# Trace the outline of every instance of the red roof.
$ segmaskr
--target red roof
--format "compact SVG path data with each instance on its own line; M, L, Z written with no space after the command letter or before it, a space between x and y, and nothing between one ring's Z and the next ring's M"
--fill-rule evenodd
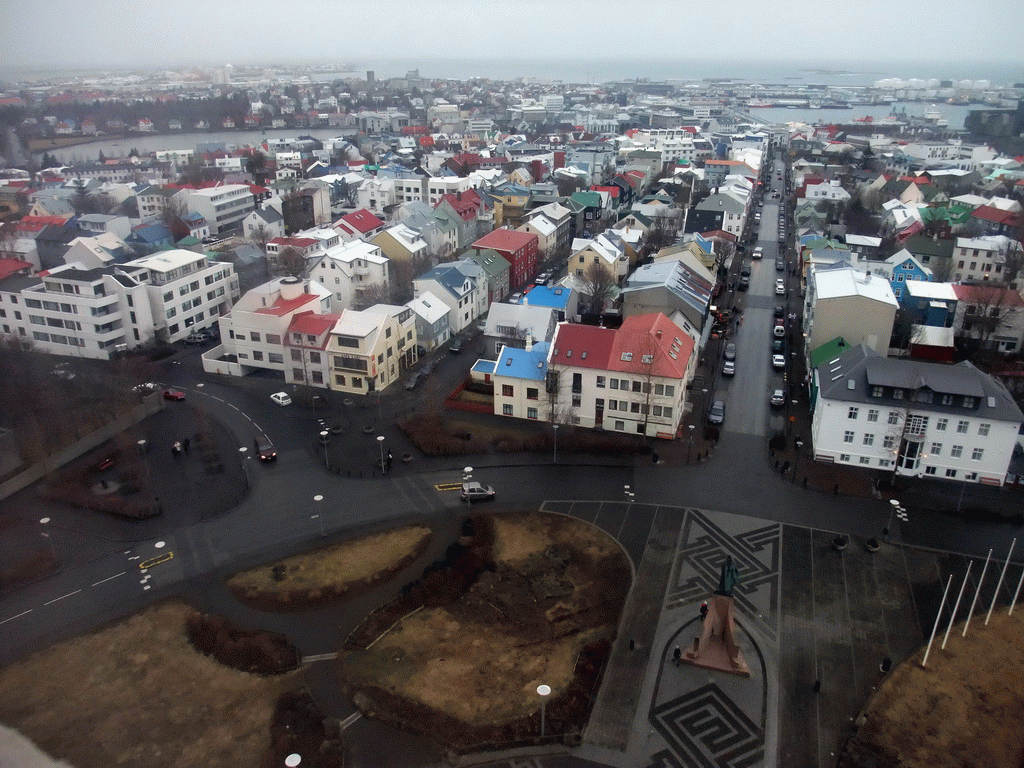
M271 306L256 309L254 313L278 316L283 316L293 312L303 306L312 301L318 301L320 297L309 293L304 293L294 299L288 300L279 297Z
M297 333L319 337L324 336L324 344L328 339L326 335L334 326L340 318L341 314L316 314L312 312L303 312L295 315L289 325L289 333Z
M447 201L460 217L465 221L470 221L478 214L482 201L475 189L469 189L460 193L448 194L443 195L435 206L435 210L440 205L442 201Z
M606 192L613 198L618 198L621 188L613 186L604 186L592 185L589 191Z
M1024 307L1024 299L1014 290L994 284L983 284L970 285L958 284L951 285L959 301L986 306L997 305L1006 309Z
M364 234L384 226L384 222L377 217L369 210L363 208L341 217L341 221L359 233Z
M737 236L734 234L719 229L701 233L703 237L710 239L715 238L725 240L729 242L736 242Z
M10 276L27 270L31 270L33 264L16 259L0 259L0 280L4 279Z
M51 216L24 216L18 223L17 229L21 234L36 233L42 230L45 226L50 225L60 226L67 222L69 217Z
M971 212L971 217L1011 226L1016 226L1020 221L1020 213L1000 209L994 206L987 205L983 205Z
M529 244L532 239L535 245L539 241L535 234L509 229L496 229L480 238L472 246L479 249L490 248L500 252L512 253Z
M902 176L899 180L913 183L917 185L927 185L932 183L928 177L924 176Z
M552 343L552 351L549 364L569 365L600 370L607 370L608 360L615 341L615 331L611 329L581 324L560 323Z

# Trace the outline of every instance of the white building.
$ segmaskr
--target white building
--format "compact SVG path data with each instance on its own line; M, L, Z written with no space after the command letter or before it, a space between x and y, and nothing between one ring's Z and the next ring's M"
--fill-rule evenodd
M247 185L232 184L197 190L190 190L183 196L189 211L203 215L213 234L218 234L241 223L249 213L255 209L255 198Z
M894 470L897 474L996 485L1003 485L1024 416L1005 387L967 362L954 365L884 357L859 344L837 358L819 366L812 373L814 411L811 436L815 460L885 470Z
M952 259L953 273L952 282L1003 282L1003 271L1008 253L1012 250L1020 251L1021 247L1018 242L1004 235L998 235L974 238L956 238Z
M361 304L366 290L379 287L381 295L386 293L390 284L389 259L383 255L378 245L357 240L331 247L322 253L317 253L315 259L310 263L308 275L332 293L332 311L337 312Z
M804 312L805 339L807 356L817 348L841 336L851 346L863 343L883 355L888 351L898 304L888 280L860 272L850 267L812 269L808 278Z
M487 311L487 299L488 287L487 276L479 265L467 259L454 262L439 264L413 281L414 297L418 298L426 292L430 292L446 304L450 308L449 325L451 334L458 334Z

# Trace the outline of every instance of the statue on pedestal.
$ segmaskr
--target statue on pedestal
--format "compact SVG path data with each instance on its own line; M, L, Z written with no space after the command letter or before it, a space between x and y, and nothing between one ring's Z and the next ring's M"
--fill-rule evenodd
M693 665L732 673L749 677L750 671L735 640L735 626L732 612L733 604L732 592L738 580L738 570L729 555L722 567L718 587L707 603L707 612L703 619L702 635L694 640L694 646L684 654L684 661Z

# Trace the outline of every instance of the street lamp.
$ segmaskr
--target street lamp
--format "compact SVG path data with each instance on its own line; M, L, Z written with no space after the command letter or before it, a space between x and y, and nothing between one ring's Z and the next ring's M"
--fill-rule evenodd
M891 504L890 514L886 525L882 532L884 537L889 535L894 514L901 522L907 523L909 520L906 509L902 507L897 499L891 499L889 503Z
M239 452L241 456L242 469L246 479L247 487L251 485L249 474L249 466L247 462L248 456L248 449L245 445L239 448Z
M380 451L380 465L383 473L385 470L384 449L383 445L385 440L385 436L379 435L376 439L379 445Z
M688 426L689 434L688 444L687 463L688 465L691 461L691 457L692 441L695 427L696 426L692 424Z
M541 721L540 736L544 738L545 732L546 699L551 693L551 687L545 684L541 684L536 689L539 696L541 696Z
M319 435L320 441L324 448L325 464L326 469L330 469L329 464L328 452L329 434L327 429L320 431Z
M468 485L471 482L473 469L471 466L466 466L463 471L463 479L464 489L466 492L467 508L471 510L471 497Z
M288 755L285 759L284 763L287 768L295 768L300 765L301 761L301 756L297 753L293 753Z
M556 422L553 426L553 463L557 463L557 437L559 425Z
M318 522L321 536L325 535L323 519L321 512L318 511L316 514L311 515L311 520L317 520ZM313 501L315 502L318 509L324 497L320 494L318 494L313 497Z
M797 469L803 443L801 439L797 438L795 442L796 449L794 461L793 476L793 480L795 484L797 475Z

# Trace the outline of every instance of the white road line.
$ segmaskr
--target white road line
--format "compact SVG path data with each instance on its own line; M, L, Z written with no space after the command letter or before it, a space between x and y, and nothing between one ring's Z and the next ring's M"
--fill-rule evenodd
M83 589L79 589L75 591L53 599L43 604L48 605L63 599L70 596L80 593Z
M91 585L94 587L111 580L118 577L126 574L126 571L96 582Z
M32 612L32 608L27 610L21 613L16 615L0 621L0 625L1 625L18 618Z
M342 730L346 729L357 720L362 717L362 711L357 711L343 720L340 725Z
M301 662L304 663L310 663L322 661L333 660L337 658L338 654L336 653L327 653L302 657Z

